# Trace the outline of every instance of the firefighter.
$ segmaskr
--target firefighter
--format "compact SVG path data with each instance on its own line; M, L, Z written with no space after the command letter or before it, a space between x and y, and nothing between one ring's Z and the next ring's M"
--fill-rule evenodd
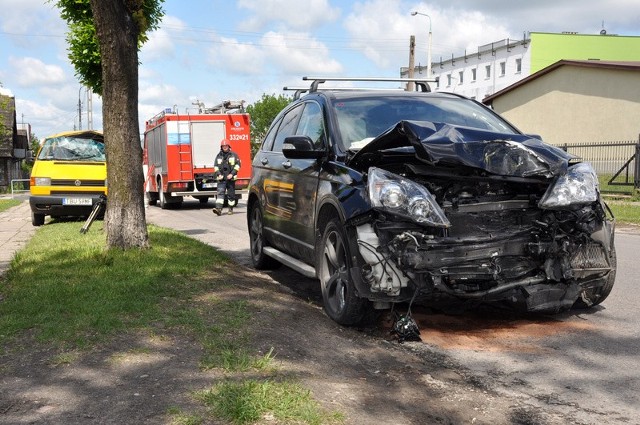
M241 162L237 154L231 150L228 139L223 139L220 144L220 151L215 159L214 166L214 176L217 181L217 195L214 208L212 213L221 216L225 197L226 195L229 210L227 214L232 214L237 201L235 193L235 182L237 178L237 173L241 166Z

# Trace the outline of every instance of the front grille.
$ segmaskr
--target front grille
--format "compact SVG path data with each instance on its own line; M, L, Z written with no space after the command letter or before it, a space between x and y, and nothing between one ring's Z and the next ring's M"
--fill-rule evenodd
M51 190L50 194L53 195L67 195L72 196L93 195L98 195L105 194L105 192L103 191L76 191L72 192L67 190L67 191L60 190L56 191Z
M92 180L70 179L57 179L51 181L51 186L64 186L87 187L100 187L105 186L105 180Z
M574 269L601 269L608 268L609 264L606 257L606 254L602 246L598 244L586 244L588 245L583 245L578 248L571 260L571 267Z

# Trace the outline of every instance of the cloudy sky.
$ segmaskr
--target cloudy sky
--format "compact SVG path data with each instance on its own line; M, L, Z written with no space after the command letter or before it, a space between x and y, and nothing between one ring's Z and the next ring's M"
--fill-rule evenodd
M401 66L407 66L410 35L416 36L416 63L426 64L429 26L432 30L432 61L476 51L478 46L507 38L521 39L526 32L557 32L568 31L596 35L603 27L610 34L640 36L640 0L544 0L526 1L500 0L441 0L431 1L379 0L350 1L342 0L164 0L165 14L160 29L153 33L140 54L139 110L142 133L144 121L167 107L177 106L181 112L192 107L196 99L211 107L225 100L244 100L249 104L259 99L263 93L281 95L283 86L302 86L301 76L397 77ZM18 122L31 123L33 132L40 138L78 126L78 98L83 99L82 127L87 129L86 91L79 84L67 56L65 36L67 28L52 0L0 0L0 90L16 97ZM93 95L93 128L102 129L101 99ZM411 16L413 10L429 16Z

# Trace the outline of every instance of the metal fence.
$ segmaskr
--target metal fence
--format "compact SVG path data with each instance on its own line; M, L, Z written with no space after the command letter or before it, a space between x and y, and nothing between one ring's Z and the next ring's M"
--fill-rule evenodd
M640 137L638 141L603 142L578 144L566 144L559 146L564 150L579 157L583 160L591 163L601 180L601 190L604 192L628 192L640 188Z
M11 197L13 198L15 194L29 192L30 190L30 179L14 179L10 181L11 187Z

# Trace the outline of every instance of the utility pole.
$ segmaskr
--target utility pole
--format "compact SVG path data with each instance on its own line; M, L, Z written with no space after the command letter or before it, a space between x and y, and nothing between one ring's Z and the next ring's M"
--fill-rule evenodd
M410 39L409 55L408 78L410 79L414 78L415 56L415 36L411 34ZM415 85L413 81L407 83L406 91L414 91L415 89L414 87Z
M82 130L82 122L81 118L82 112L82 108L81 95L82 85L79 90L78 101L78 130Z
M91 130L93 129L92 107L92 90L89 88L86 89L87 99L87 113L88 129Z

